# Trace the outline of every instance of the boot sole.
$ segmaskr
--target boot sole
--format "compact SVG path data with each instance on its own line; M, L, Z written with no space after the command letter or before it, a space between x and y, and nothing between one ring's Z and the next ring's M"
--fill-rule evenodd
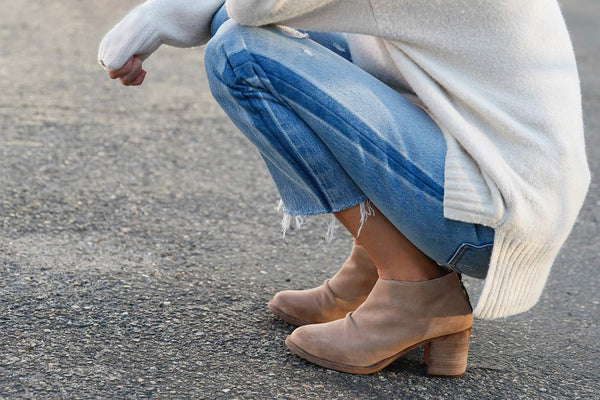
M296 326L301 326L311 324L311 322L298 319L291 316L287 314L278 308L271 302L269 302L267 306L268 309L276 316L289 324Z
M469 329L456 333L425 340L409 347L394 355L371 365L362 367L343 364L334 362L317 357L303 350L292 342L289 335L285 341L286 347L294 353L310 362L323 367L347 373L356 374L371 374L379 371L387 366L403 355L421 346L425 346L431 343L439 342L452 337L458 334L468 334L470 337L471 327ZM427 373L430 375L452 378L457 378L463 375L464 371L456 374L436 373ZM428 361L426 357L425 364L427 365Z

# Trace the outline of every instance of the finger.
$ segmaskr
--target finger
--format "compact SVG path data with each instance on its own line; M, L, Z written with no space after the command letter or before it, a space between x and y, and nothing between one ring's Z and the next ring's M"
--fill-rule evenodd
M112 70L108 71L108 74L111 79L115 79L123 76L129 73L131 70L134 58L135 57L131 57L124 65L124 66L117 70Z
M132 78L127 80L124 78L120 78L121 82L124 86L130 86L135 85L133 84L139 80L137 79L144 79L140 77L144 75L145 75L145 70L144 72L140 71L138 75Z
M142 84L144 80L146 75L146 71L144 70L142 70L140 74L138 76L135 81L130 84L130 86L138 86Z
M132 57L131 59L126 62L120 69L116 70L110 70L109 69L108 74L111 79L116 79L130 72L133 59Z
M126 85L130 85L132 83L136 81L142 70L142 64L141 60L137 57L134 57L132 61L130 72L120 78L122 83Z

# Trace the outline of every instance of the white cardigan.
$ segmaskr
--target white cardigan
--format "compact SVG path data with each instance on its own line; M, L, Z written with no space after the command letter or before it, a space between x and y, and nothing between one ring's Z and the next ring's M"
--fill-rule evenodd
M509 316L530 309L539 299L553 262L572 228L583 202L590 180L584 145L580 88L572 45L556 0L481 0L443 1L391 0L226 0L228 14L240 24L259 26L273 23L308 30L347 32L353 59L359 66L396 88L407 88L416 94L442 129L447 143L444 212L446 218L489 226L495 229L495 240L488 275L475 312L476 316L490 318ZM162 43L185 47L204 44L209 38L209 22L224 0L151 0L133 11L106 36L100 47L99 59L108 69L119 69L134 53L146 58Z

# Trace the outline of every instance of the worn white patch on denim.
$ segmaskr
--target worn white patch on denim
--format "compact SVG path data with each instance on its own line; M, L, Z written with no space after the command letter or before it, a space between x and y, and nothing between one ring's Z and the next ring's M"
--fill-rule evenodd
M301 39L308 38L309 34L305 33L289 27L281 25L274 25L276 29L277 29L283 33L291 37Z

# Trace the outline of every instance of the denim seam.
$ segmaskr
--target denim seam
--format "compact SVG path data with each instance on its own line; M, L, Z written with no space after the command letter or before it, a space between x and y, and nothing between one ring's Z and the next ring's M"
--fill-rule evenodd
M493 245L493 243L486 244L482 245L475 245L468 243L463 243L450 259L447 263L448 267L455 267L462 259L467 249L471 248L478 249L483 249Z

